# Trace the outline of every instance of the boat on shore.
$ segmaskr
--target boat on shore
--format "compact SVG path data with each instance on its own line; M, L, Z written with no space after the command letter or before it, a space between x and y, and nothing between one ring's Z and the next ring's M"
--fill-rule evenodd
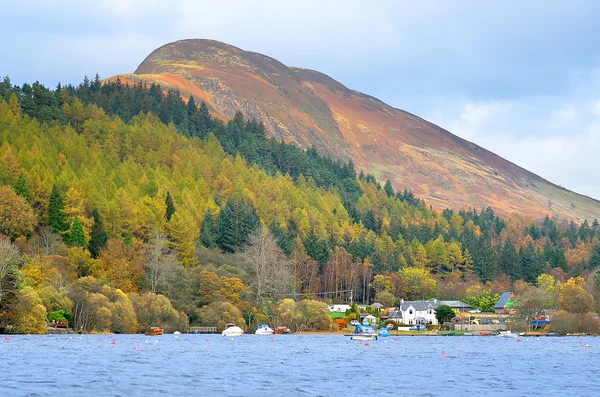
M350 340L367 341L374 341L378 339L377 333L372 326L368 325L360 325L356 326L354 334L353 333Z
M238 337L243 335L244 333L243 329L239 327L232 323L226 323L225 328L222 332L222 336L231 337Z
M163 335L164 331L164 330L158 327L151 327L150 330L151 331L145 332L146 337L147 336L154 336Z
M255 335L272 335L276 332L266 324L260 324L255 332Z

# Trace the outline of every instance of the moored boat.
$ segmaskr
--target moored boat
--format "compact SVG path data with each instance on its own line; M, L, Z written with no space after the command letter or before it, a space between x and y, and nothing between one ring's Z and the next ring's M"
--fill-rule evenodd
M368 341L375 341L378 337L375 331L372 326L368 325L360 325L356 326L354 334L351 336L351 340Z
M275 329L275 334L290 334L292 333L290 329L284 326L280 326Z
M520 335L516 333L512 333L509 329L508 331L501 331L498 335L498 336L508 338L518 338L519 336Z
M380 337L388 337L390 336L390 332L388 327L381 327L377 332L377 336Z
M225 328L222 332L222 336L231 337L235 337L242 336L244 333L243 329L239 327L232 323L226 323Z
M158 327L152 327L151 326L150 331L146 332L145 335L150 336L154 336L163 335L164 331L164 330Z
M275 331L266 324L260 324L256 331L255 330L255 335L270 335L274 334Z

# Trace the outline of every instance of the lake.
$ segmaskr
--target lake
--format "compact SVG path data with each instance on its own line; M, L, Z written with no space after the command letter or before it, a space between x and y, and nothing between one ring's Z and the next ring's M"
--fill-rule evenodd
M459 395L514 396L543 395L547 396L588 395L600 392L600 339L591 337L537 338L508 339L497 337L393 337L362 344L340 335L287 335L263 336L247 335L233 339L215 335L191 335L148 337L141 335L53 335L37 336L13 335L8 342L3 335L0 340L0 396L128 396L263 396L276 393L283 396L337 396L355 394L382 396L450 396Z

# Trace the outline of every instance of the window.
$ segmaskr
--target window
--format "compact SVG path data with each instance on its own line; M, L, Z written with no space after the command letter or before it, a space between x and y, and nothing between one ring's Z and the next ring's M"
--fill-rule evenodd
M413 310L411 310L413 309L409 310L409 314L413 315L411 314L413 314Z

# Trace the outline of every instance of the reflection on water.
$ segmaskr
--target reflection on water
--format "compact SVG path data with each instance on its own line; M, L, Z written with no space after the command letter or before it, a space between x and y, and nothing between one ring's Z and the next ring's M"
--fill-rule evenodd
M524 338L520 341L495 337L391 337L368 343L360 343L339 335L309 336L305 335L245 336L232 339L214 335L191 335L148 337L140 335L47 335L43 336L11 336L10 340L0 337L0 396L52 395L69 396L128 396L186 395L263 396L276 392L282 395L328 396L358 393L369 395L424 396L482 395L491 396L544 395L592 395L600 390L597 361L600 356L600 338Z

